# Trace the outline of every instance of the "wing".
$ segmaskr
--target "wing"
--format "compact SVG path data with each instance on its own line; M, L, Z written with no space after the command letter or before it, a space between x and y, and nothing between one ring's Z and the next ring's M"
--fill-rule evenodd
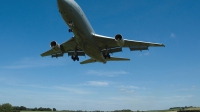
M94 39L98 45L101 49L101 50L105 49L105 46L109 47L110 49L111 47L112 52L114 49L114 52L119 52L122 50L119 48L122 48L118 46L116 41L115 38L108 37L96 34L93 34ZM157 47L155 46L159 47L163 47L165 46L164 44L156 43L146 42L140 41L130 40L124 39L124 46L122 47L129 47L131 51L140 50L148 50L148 47L152 47L150 46ZM116 50L117 49L119 50Z
M76 46L76 42L74 37L72 37L72 38L65 42L60 45L61 50L57 51L55 51L51 49L50 50L45 52L41 54L42 57L46 56L59 57L63 56L64 53L68 53L69 56L74 54L74 49ZM80 50L76 53L81 56L85 55L85 53L81 50Z

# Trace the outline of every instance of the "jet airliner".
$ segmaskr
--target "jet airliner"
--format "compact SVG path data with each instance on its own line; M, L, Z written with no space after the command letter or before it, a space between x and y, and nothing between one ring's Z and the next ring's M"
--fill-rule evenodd
M73 61L79 61L79 56L83 56L87 55L91 58L84 61L80 62L80 64L86 64L96 62L100 62L105 64L108 61L127 61L131 60L127 58L115 57L111 57L110 54L112 53L121 52L123 47L129 48L131 51L144 50L148 50L149 47L154 46L162 47L165 44L147 42L131 40L123 39L123 36L120 34L116 34L115 37L109 37L97 34L96 34L80 6L74 1L76 0L57 0L58 8L61 15L65 22L69 27L68 31L73 33L74 35L72 38L61 44L59 44L55 41L50 42L50 45L51 49L41 54L42 57L47 56L56 57L56 58L65 56L63 55L67 53L69 57L70 56Z

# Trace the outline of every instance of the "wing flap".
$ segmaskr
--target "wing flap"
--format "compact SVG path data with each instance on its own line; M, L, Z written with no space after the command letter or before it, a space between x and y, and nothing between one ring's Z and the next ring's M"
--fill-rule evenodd
M114 53L123 51L122 50L122 48L120 47L115 47L117 48L112 48L108 49L109 54L110 53ZM108 52L107 51L105 48L104 50L101 51L104 53Z
M77 50L76 55L81 56L85 56L85 55L84 51L78 51ZM68 56L71 56L75 54L75 52L73 51L68 51Z
M132 51L141 50L139 51L144 50L148 50L148 46L132 46L130 47L129 47L131 51Z
M130 40L124 39L125 44L124 47L137 46L147 46L151 47L149 46L156 47L156 46L159 47L165 47L165 45L160 43L158 43L146 42L142 41Z

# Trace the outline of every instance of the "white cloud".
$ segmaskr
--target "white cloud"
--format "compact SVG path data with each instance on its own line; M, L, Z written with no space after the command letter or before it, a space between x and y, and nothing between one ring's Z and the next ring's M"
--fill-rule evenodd
M171 33L170 37L172 37L172 38L176 37L174 33Z
M120 88L124 88L131 89L143 89L145 87L141 88L136 86L120 86Z
M148 56L149 54L149 52L144 53L145 56Z
M120 75L125 75L129 73L121 70L117 71L108 71L94 70L90 70L86 72L88 73L86 74L92 75L105 76L111 76L109 77Z
M133 93L136 92L132 89L130 90L123 88L120 89L121 92L129 93Z
M128 88L137 89L139 89L139 87L133 86L128 86Z
M88 81L88 85L95 86L108 86L109 84L109 82L97 81Z
M82 89L75 88L65 87L60 86L56 86L53 88L60 90L66 91L70 92L74 94L90 94L94 93L94 92L82 90Z
M131 86L119 86L121 92L128 93L135 93L135 90L145 90L147 88L143 87Z
M15 62L12 64L5 66L1 66L0 68L9 69L20 69L35 68L41 67L54 66L60 66L65 64L65 61L63 59L55 60L52 59L50 60L46 58L47 59L40 57L42 58L24 58L17 62Z
M149 51L145 51L140 53L137 55L141 57L142 56L149 56L150 54L150 52Z

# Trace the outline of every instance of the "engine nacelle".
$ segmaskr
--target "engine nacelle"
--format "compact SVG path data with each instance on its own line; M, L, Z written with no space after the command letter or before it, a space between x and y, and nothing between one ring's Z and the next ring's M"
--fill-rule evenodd
M60 46L56 41L52 41L50 44L50 46L52 49L53 50L57 52L61 51Z
M121 34L117 34L115 37L115 41L116 41L118 46L123 47L124 45L124 40Z

